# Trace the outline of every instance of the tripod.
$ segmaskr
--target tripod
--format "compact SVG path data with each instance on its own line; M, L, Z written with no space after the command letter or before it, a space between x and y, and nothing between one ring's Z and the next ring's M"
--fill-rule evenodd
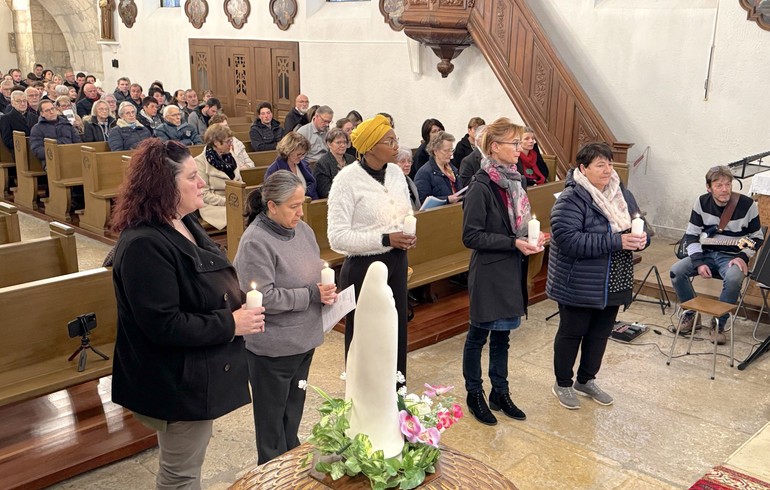
M85 370L87 359L87 353L89 349L105 360L109 360L109 357L91 345L89 336L87 334L81 336L81 344L72 354L68 359L68 361L72 361L79 353L80 355L78 363L78 372L81 372Z

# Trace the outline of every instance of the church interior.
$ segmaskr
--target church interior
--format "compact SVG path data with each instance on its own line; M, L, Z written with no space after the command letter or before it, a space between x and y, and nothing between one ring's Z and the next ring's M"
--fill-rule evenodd
M461 244L462 205L448 205L438 221L418 212L418 247L410 252L411 281L407 387L417 393L425 383L451 385L465 415L440 442L480 462L518 489L585 489L770 488L770 355L761 355L770 337L770 311L759 312L768 289L759 287L765 261L753 261L728 345L717 347L709 341L708 315L688 348L688 337L674 339L680 309L669 271L676 261L674 245L685 231L693 204L706 190L705 174L713 167L727 164L733 173L733 192L753 197L763 226L770 225L770 180L761 160L770 156L766 122L770 104L762 89L770 64L770 0L273 0L269 2L192 0L7 0L0 13L9 41L0 40L0 72L19 67L24 77L38 64L58 75L69 71L93 75L103 93L111 93L122 76L146 88L159 80L172 95L177 89L213 92L237 137L248 143L248 129L261 102L269 101L279 122L293 110L297 94L306 94L310 104L332 107L335 121L355 109L367 119L381 112L391 115L399 146L414 151L422 142L421 127L425 118L437 118L459 142L473 116L490 122L502 116L533 129L554 178L527 192L545 232L550 230L549 216L578 150L589 141L608 142L619 178L633 193L653 235L650 248L634 254L634 288L639 294L617 320L646 326L643 334L628 342L610 339L598 380L616 399L607 407L584 399L580 410L565 410L552 395L554 342L560 306L545 294L549 250L529 258L529 308L520 328L511 334L508 364L511 396L527 414L525 422L502 417L496 426L481 425L466 411L462 359L469 318L468 285L455 277L468 271L470 252ZM1 353L0 402L0 483L3 488L105 489L154 488L158 471L157 435L111 399L111 366L89 352L86 373L56 367L79 343L66 337L66 323L78 314L96 310L101 323L93 335L95 344L114 346L116 323L111 271L101 266L118 238L107 227L115 192L131 153L46 143L48 178L20 135L13 154L0 143L0 264L0 327L8 340ZM201 475L202 488L299 488L279 482L254 484L258 469L251 404L216 419ZM344 325L337 325L317 348L307 381L334 396L345 395ZM244 229L243 202L264 176L264 167L261 174L227 189L227 228L211 233L232 259ZM324 207L307 205L304 220L313 228L322 251L339 274L342 257L329 248ZM309 389L298 436L305 442L320 417L321 397ZM699 296L719 299L721 281L698 278L692 283ZM85 211L70 211L72 184L86 189ZM250 155L269 166L276 154L257 155L247 146ZM16 281L34 267L37 275ZM39 305L50 294L50 310Z

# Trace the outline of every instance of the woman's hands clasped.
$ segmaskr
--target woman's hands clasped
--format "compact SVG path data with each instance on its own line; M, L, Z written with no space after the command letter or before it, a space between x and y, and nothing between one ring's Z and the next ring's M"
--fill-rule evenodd
M624 250L632 250L630 251L642 250L645 248L647 241L647 236L646 232L639 234L630 234L632 233L621 234L622 248Z
M389 234L390 245L396 249L407 250L416 246L417 239L416 235L410 235L399 231L400 232L394 232Z
M541 232L538 237L537 243L536 245L530 244L527 238L519 239L518 237L515 241L515 245L518 250L523 254L527 256L541 252L545 249L543 248L545 241L545 234Z
M249 309L247 309L245 304L239 309L232 312L235 323L235 335L240 336L259 333L263 332L265 324L264 307Z
M334 284L322 285L321 283L317 283L318 289L319 287L321 297L321 301L323 304L330 305L334 304L337 296L336 289L336 285Z

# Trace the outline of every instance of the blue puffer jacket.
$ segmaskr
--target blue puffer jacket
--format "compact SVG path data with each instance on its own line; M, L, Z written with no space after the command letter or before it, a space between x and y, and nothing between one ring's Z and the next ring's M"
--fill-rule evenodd
M551 238L546 291L548 297L563 305L602 309L606 307L607 302L611 252L622 250L621 233L612 233L608 220L596 205L588 191L575 183L572 175L574 169L568 172L565 184L565 189L558 198L551 212ZM621 188L632 218L638 213L639 209L634 197L621 183Z
M138 123L133 127L121 119L119 119L114 127L110 132L108 139L108 144L111 151L122 151L133 150L139 143L145 139L152 137L151 130L144 126Z
M39 122L30 130L30 148L32 152L40 161L45 163L45 151L44 140L48 138L56 140L57 144L67 144L80 143L81 139L78 133L64 116L59 116L53 121L49 121L40 115Z
M163 141L174 140L178 141L186 146L198 145L202 144L201 138L195 127L187 123L181 123L180 125L176 126L167 122L155 128L154 135Z

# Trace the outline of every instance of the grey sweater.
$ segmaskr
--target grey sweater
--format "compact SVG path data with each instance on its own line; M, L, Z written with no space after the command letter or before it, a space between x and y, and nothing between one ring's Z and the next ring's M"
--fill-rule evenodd
M241 288L245 291L251 290L251 283L255 282L259 291L263 293L263 305L265 309L265 332L245 336L247 349L258 356L279 357L304 353L320 345L324 337L322 323L320 293L317 285L323 265L313 231L305 222L300 221L293 233L276 225L261 213L247 228L241 238L234 262Z

